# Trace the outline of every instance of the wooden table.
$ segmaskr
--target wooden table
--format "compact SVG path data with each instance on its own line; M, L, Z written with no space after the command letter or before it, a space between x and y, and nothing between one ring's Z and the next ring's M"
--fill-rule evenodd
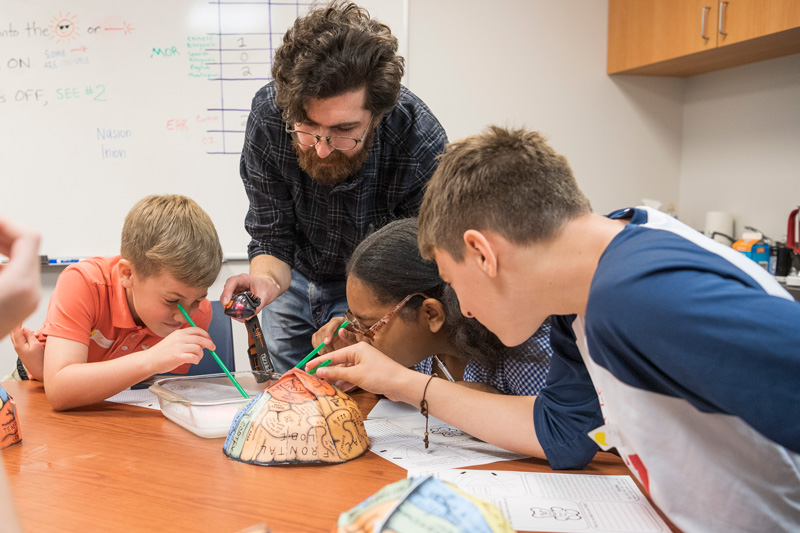
M158 531L236 532L264 522L273 532L306 532L333 531L338 516L388 484L406 477L406 470L371 453L341 465L254 466L230 460L222 452L223 439L202 439L165 418L159 411L119 404L105 403L61 413L52 411L40 383L26 381L1 383L16 401L23 442L2 450L11 489L25 532ZM628 475L627 469L617 456L601 452L581 474ZM545 460L529 459L500 462L476 468L544 472L552 472ZM365 415L380 397L362 392L353 395Z

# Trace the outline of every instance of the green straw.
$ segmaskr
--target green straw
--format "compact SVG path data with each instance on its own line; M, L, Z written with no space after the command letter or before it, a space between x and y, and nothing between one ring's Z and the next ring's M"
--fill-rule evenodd
M296 368L301 368L325 346L325 342L321 343L296 365ZM334 336L335 337L339 330L349 325L349 321L345 320L335 331Z
M245 399L249 399L249 396L233 376L222 361L215 352L214 350L209 350L212 355L217 363L231 381L236 387ZM184 308L178 302L177 306L190 325L193 327L197 327Z
M328 359L323 362L309 371L308 373L312 375L315 374L318 369L329 365L332 363L332 359Z

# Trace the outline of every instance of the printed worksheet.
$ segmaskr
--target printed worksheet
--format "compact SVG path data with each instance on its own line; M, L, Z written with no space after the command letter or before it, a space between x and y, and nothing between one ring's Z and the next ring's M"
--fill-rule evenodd
M425 417L416 410L405 404L401 404L382 399L370 413L364 424L371 441L370 451L410 471L421 469L452 468L492 463L498 461L519 459L526 457L483 442L431 416L428 421L429 447L425 448L423 440L425 431Z
M106 401L125 404L134 405L156 410L160 410L160 407L158 399L155 394L146 389L129 389L124 390L117 394L106 399Z
M502 511L514 529L527 531L611 533L629 532L634 533L668 533L670 530L630 476L540 473L504 471L447 469L443 470L409 472L409 477L429 474L441 480L457 486L465 492L494 504Z
M410 405L403 402L396 402L383 398L379 400L366 417L368 419L381 419L412 415L419 413L419 408Z

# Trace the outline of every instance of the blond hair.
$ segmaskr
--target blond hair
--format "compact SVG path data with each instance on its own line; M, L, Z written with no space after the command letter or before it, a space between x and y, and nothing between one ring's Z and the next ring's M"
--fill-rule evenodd
M222 260L222 250L216 230L209 216L198 204L189 198L179 195L153 195L144 198L136 203L126 216L121 237L121 257L129 260L138 275L145 278L165 272L188 287L207 288L213 284L221 270Z
M470 229L494 231L515 244L525 244L553 238L568 220L591 211L590 203L578 187L566 158L556 153L539 133L521 129L511 130L491 125L485 132L448 145L426 189L420 209L418 241L423 258L432 259L435 248L445 251L456 261L464 260L464 232Z

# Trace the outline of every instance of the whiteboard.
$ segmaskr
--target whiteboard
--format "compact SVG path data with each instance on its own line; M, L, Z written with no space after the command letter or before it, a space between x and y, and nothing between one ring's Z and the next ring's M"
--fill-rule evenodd
M308 10L309 2L168 0L110 1L4 0L0 14L0 159L2 166L1 213L42 232L41 253L53 257L86 257L119 254L119 238L125 214L138 199L150 194L181 193L194 199L209 213L218 231L226 258L244 258L249 240L243 224L248 203L237 167L252 96L270 79L272 53L295 18ZM401 52L407 48L407 5L402 1L375 0L360 3L375 18L389 25L400 41Z

